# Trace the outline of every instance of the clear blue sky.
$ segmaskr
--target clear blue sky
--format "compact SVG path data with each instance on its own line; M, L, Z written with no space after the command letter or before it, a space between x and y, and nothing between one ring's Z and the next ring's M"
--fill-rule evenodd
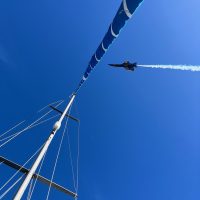
M124 199L147 200L200 200L200 73L180 71L149 69L138 69L132 73L119 69L110 68L106 64L128 60L142 64L188 64L199 65L200 39L200 2L196 0L145 0L121 33L97 67L81 90L76 100L81 119L79 192L80 200L120 200ZM0 83L1 101L0 105L1 133L17 122L26 118L43 106L58 99L67 99L76 87L92 55L101 41L121 2L120 0L82 1L53 0L17 1L8 0L0 2ZM0 154L14 161L22 164L43 143L51 128L53 122L47 125L28 132L0 150ZM56 174L55 181L73 190L69 163L67 150L63 149ZM51 146L41 175L49 177L51 173L59 140L62 132L59 132ZM2 185L14 171L0 165L0 184ZM36 188L37 194L32 198L39 200L44 198L48 188L39 184ZM72 146L75 146L76 125L71 121L70 130ZM53 190L49 199L71 199ZM10 199L16 188L6 197ZM77 153L73 147L73 156ZM77 116L74 108L72 114Z

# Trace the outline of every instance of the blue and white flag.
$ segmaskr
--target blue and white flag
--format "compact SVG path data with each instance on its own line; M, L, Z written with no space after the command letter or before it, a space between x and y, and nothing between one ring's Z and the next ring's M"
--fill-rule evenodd
M102 41L98 47L96 51L93 55L83 76L82 79L79 84L78 87L75 92L76 93L87 79L89 75L101 59L108 49L109 47L112 43L119 35L120 31L124 26L127 20L130 19L137 8L143 0L123 0L119 8L117 13L114 18L113 22L111 23L107 32Z

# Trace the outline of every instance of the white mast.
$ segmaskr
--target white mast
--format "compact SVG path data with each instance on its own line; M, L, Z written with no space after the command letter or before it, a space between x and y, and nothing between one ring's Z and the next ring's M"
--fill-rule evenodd
M33 175L37 169L37 168L41 161L47 151L50 144L57 131L58 131L61 126L63 120L69 109L73 102L76 95L74 94L73 94L68 104L65 109L60 118L54 125L53 129L50 134L50 135L45 144L41 150L37 158L31 168L25 179L20 187L18 191L13 199L14 200L20 200L24 193L27 187L30 182Z

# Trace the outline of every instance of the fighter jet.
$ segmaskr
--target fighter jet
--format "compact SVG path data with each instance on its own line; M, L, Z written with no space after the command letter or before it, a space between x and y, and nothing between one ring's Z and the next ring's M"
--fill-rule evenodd
M137 63L131 63L128 61L124 61L124 63L120 64L107 64L110 66L117 67L121 67L126 68L124 69L131 71L135 71L133 70L137 67Z

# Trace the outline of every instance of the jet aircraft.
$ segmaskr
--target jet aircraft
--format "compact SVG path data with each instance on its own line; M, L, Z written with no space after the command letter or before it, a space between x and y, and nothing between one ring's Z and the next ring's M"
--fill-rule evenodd
M130 71L134 71L134 70L137 66L137 65L136 61L135 63L131 63L128 61L124 61L124 63L120 64L107 64L110 66L117 67L121 67L125 68L125 69Z

